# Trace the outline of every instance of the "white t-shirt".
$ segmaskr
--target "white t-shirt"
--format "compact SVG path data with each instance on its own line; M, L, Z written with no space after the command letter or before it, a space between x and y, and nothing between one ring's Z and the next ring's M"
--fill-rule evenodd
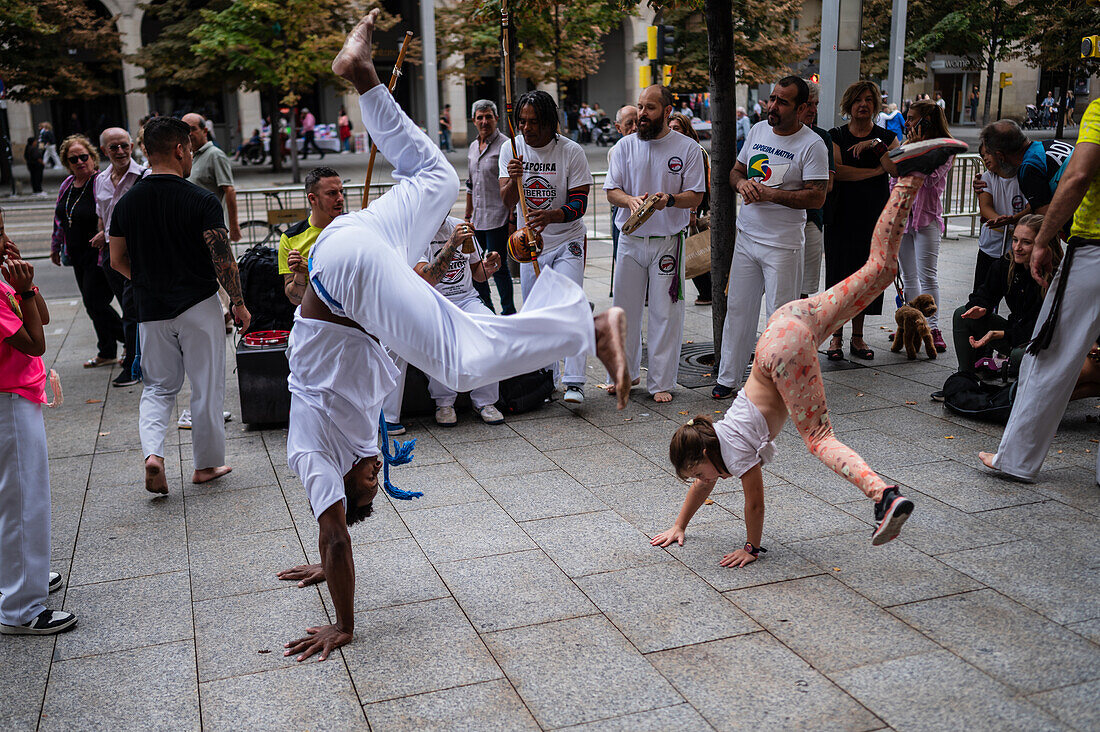
M661 193L706 192L705 171L701 148L695 141L677 131L670 131L665 136L654 140L642 140L636 133L623 137L615 146L615 154L609 159L609 169L603 186L605 190L618 189L631 196ZM684 208L666 208L653 214L647 222L631 235L639 237L676 235L688 227L691 211ZM631 211L626 207L617 209L616 224L621 229L630 217Z
M712 424L719 440L722 459L730 473L735 477L740 478L749 470L758 464L766 464L774 460L776 449L770 435L770 430L766 420L760 411L747 397L742 388L721 421Z
M461 246L452 259L447 271L435 288L443 295L456 304L477 296L472 284L472 267L482 260L477 248L469 255L461 253ZM446 244L457 225L461 224L462 220L449 216L428 246L428 251L418 260L423 263L430 263L435 259Z
M1017 214L1028 204L1021 190L1016 176L1006 179L987 170L980 178L988 185L985 191L992 196L994 208L1000 215ZM992 229L983 222L980 233L979 247L982 252L993 257L999 257L1011 247L1011 241L1004 242L1004 229Z
M564 206L570 189L592 185L593 178L582 146L558 134L543 148L528 147L522 134L515 137L517 153L523 158L524 172L523 178L524 194L531 210L552 210ZM545 253L568 243L583 241L587 232L583 217L571 222L548 225L542 232ZM499 178L508 178L507 164L513 158L510 144L501 148L499 167ZM521 208L517 202L518 227L524 227L525 223Z
M809 127L803 125L795 134L784 136L776 135L766 120L752 126L737 160L744 165L749 179L758 181L766 186L790 191L803 189L805 181L828 180L828 153L822 138ZM737 219L737 229L744 232L758 242L784 249L801 249L804 245L804 227L806 220L806 211L771 202L759 202L741 205Z

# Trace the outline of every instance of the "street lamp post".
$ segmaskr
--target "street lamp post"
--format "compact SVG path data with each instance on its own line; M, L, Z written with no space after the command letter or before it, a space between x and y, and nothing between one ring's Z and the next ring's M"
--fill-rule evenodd
M859 78L860 46L862 31L862 0L825 0L822 6L820 64L819 124L826 128L840 124L839 103L844 87Z

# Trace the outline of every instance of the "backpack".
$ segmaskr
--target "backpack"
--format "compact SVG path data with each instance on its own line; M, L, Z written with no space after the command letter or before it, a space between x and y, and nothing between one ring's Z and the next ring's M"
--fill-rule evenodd
M238 266L243 298L246 306L251 314L251 322L246 333L269 330L290 330L293 323L293 315L295 307L287 298L284 291L284 281L278 270L278 250L258 243L246 251L238 260Z
M984 383L972 374L958 372L948 377L943 387L945 407L956 414L974 419L1006 423L1010 414L1016 391L1018 382L1004 385Z
M506 379L499 383L499 395L498 404L502 411L508 414L518 414L530 411L540 406L554 393L554 380L552 371L548 369L540 369L535 371Z

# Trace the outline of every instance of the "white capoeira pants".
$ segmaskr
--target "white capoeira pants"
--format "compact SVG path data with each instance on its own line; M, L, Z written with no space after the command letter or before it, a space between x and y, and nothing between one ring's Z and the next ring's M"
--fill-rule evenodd
M315 291L334 313L351 319L401 357L454 390L462 392L544 367L562 357L595 354L595 336L590 307L582 289L554 270L543 271L518 315L504 316L463 313L412 269L457 198L458 177L437 146L405 115L384 86L377 86L361 96L360 103L365 127L394 168L395 186L365 209L339 217L322 232L310 253L310 277Z
M225 393L225 360L226 338L219 296L214 294L172 319L141 322L139 332L144 386L139 407L139 431L144 457L152 455L165 456L164 441L169 428L173 425L172 412L186 374L191 384L191 398L193 461L196 470L220 466L225 462L225 432L223 412Z
M579 287L583 288L585 257L585 241L565 243L552 250L542 252L538 258L540 271L552 270L564 275ZM559 377L564 386L583 386L586 381L586 355L579 356L563 358L564 366L559 369L559 363L555 360L551 367L556 382ZM525 302L536 281L533 264L523 262L520 266L521 289Z
M1047 455L1087 354L1100 331L1100 245L1077 247L1050 345L1036 356L1025 354L1021 366L1021 374L1010 418L993 461L995 467L1009 475L1027 481L1035 480ZM1045 322L1062 274L1061 268L1051 283L1037 321L1034 336ZM1097 451L1096 481L1100 485L1100 451Z
M640 376L641 362L642 327L647 289L649 298L649 314L647 338L648 362L646 386L649 393L671 392L676 384L683 331L684 312L682 251L683 235L640 237L620 233L616 258L613 304L624 309L627 319L626 357L632 379ZM674 301L670 291L677 297Z
M818 293L821 271L821 265L823 253L823 230L813 223L807 220L805 227L805 247L803 261L803 282L800 291L800 295L812 295Z
M733 255L728 287L727 312L723 328L721 362L717 382L726 387L740 386L757 338L757 331L760 312L761 296L765 297L766 321L779 307L800 297L802 285L804 260L803 248L789 249L771 246L759 242L739 228Z
M396 385L386 396L382 404L382 410L386 421L392 424L399 423L403 401L403 395L408 363L403 359L388 349L386 350L400 373L396 378Z
M50 550L51 504L47 444L41 405L9 392L0 392L0 471L0 623L7 625L21 625L30 621L44 610L48 592Z
M499 382L494 382L474 389L470 393L471 401L475 409L481 409L482 407L495 404L499 398ZM453 406L458 393L434 378L429 377L428 389L430 395L438 407L445 406ZM473 297L454 303L463 311L469 313L475 313L484 315L492 313L474 292Z

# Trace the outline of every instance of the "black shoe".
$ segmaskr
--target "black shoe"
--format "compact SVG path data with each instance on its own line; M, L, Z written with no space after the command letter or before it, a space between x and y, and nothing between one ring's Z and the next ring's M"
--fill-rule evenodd
M140 383L141 380L133 376L133 371L132 366L126 367L124 366L121 371L112 382L112 386L117 387L125 387L134 385Z
M944 390L938 390L940 391L933 392L930 396L931 399L936 402L944 402L945 398Z
M716 384L712 391L712 397L716 399L724 399L729 398L735 394L736 390L732 388L720 384Z
M890 152L889 157L897 165L899 177L910 175L914 173L930 174L945 163L950 156L961 153L965 153L968 149L967 143L951 138L936 138L929 140L903 145Z
M883 493L881 501L876 503L874 509L874 516L876 524L872 538L872 545L877 546L884 544L896 538L902 526L912 513L914 506L913 502L900 494L897 486L889 486Z
M5 624L0 626L0 634L11 635L50 635L66 631L75 626L77 619L74 614L63 611L47 609L26 624L15 626Z

